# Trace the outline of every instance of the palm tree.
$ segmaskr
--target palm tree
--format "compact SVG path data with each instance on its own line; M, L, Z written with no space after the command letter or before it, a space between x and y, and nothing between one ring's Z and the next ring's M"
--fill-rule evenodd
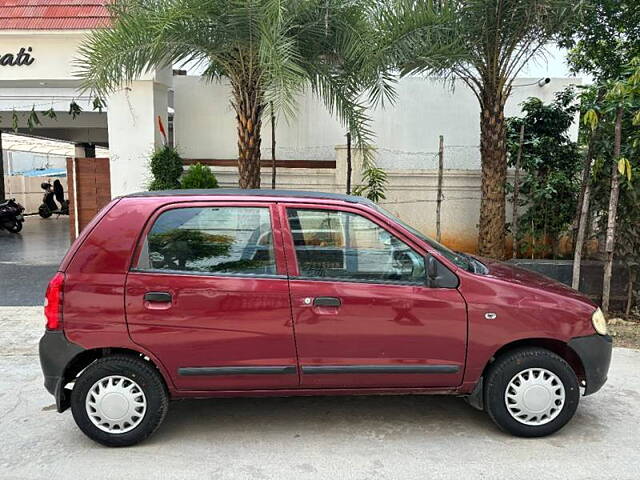
M482 194L480 210L478 254L499 259L504 256L505 229L505 190L507 170L505 117L504 108L512 90L514 80L525 65L573 21L578 17L583 0L389 0L379 16L379 26L389 35L403 40L394 51L395 63L402 73L429 73L448 78L458 79L465 83L475 95L480 105L480 147L482 170ZM434 33L428 19L433 18L434 12L446 12L446 18L451 18L458 42L457 55L429 55ZM417 28L423 19L427 19L426 28Z
M372 3L362 0L118 0L109 7L113 17L112 28L94 31L81 47L78 65L83 88L103 98L122 85L132 81L148 70L189 62L204 67L204 77L210 80L228 79L231 87L231 103L236 113L238 154L239 184L241 188L260 188L261 125L266 106L272 102L276 110L291 116L295 109L295 97L309 87L349 130L360 148L364 148L372 138L363 92L369 89L374 97L388 92L387 83L391 79L382 75L383 69L371 63L374 42L370 19Z

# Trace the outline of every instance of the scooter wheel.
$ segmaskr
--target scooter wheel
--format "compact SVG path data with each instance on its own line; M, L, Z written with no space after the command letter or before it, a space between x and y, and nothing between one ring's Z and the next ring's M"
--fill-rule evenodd
M14 233L19 233L22 229L23 225L21 221L16 221L14 222L9 224L5 224L5 227L9 232Z
M43 204L39 207L38 212L38 214L43 218L47 218L51 217L53 212L51 210L47 205Z

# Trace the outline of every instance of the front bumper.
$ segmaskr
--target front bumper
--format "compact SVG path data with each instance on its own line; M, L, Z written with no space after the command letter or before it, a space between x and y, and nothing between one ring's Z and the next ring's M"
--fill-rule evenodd
M606 382L612 354L612 338L608 335L603 335L595 334L589 336L572 338L568 344L577 354L581 360L585 373L586 386L584 395L589 395L598 391Z
M85 350L81 347L68 341L62 331L57 331L47 330L41 339L39 345L39 351L41 367L44 375L44 386L55 398L58 412L64 411L69 405L69 390L64 388L65 385L64 376L68 366L73 359L80 353Z

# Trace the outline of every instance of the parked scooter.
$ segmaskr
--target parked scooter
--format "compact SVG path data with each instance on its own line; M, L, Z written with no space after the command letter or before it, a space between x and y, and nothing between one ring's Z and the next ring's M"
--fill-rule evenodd
M42 218L50 218L53 214L62 215L69 215L69 201L64 198L64 188L59 180L55 180L53 184L46 182L42 183L41 187L45 192L43 198L43 202L40 206L38 212ZM60 206L56 203L56 199L60 205Z
M24 219L23 213L24 209L21 205L15 202L15 199L8 199L0 203L0 229L5 229L12 233L18 233L22 230Z

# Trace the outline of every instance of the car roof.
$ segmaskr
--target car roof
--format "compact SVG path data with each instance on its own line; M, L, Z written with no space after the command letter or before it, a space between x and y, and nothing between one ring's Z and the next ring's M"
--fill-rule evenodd
M377 206L371 201L363 197L334 193L306 191L270 189L247 189L217 188L215 189L185 189L153 191L148 191L129 194L124 196L124 198L133 197L155 197L178 196L230 196L282 198L290 199L294 198L343 201L351 203L363 204L374 208Z

